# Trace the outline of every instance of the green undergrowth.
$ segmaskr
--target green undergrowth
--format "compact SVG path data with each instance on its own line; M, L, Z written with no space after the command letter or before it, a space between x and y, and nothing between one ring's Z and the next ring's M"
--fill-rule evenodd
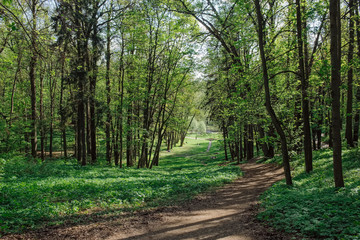
M355 150L343 150L343 168L345 184L345 188L339 189L334 189L332 157L332 150L322 150L314 152L313 161L314 171L308 175L304 171L303 158L299 157L292 162L293 172L293 187L289 187L285 185L284 181L277 183L262 195L261 200L264 211L258 215L260 219L268 221L273 227L290 232L298 233L303 236L318 239L360 239L360 153L358 149Z
M181 148L179 147L170 152L163 152L160 161L160 166L152 169L120 168L112 166L90 166L82 167L76 164L75 160L66 160L47 161L43 163L30 163L21 157L1 157L0 168L0 236L6 234L52 225L61 224L65 221L76 221L77 216L86 216L95 212L99 214L106 214L112 211L118 212L131 211L142 208L171 205L187 200L202 192L231 181L241 175L240 169L235 166L220 166L224 156L219 152L218 145L214 144L210 152L206 152L208 141L187 139L188 144Z

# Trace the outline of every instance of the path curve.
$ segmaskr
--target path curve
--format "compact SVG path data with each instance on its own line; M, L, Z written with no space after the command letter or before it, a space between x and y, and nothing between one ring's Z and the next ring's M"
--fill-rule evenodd
M234 182L223 187L214 192L206 194L195 199L178 211L174 213L162 214L159 220L142 225L135 225L123 232L115 234L105 239L112 240L118 240L122 239L135 240L143 240L147 239L160 240L221 239L225 240L234 240L287 239L291 239L291 236L278 232L266 227L256 220L255 216L257 212L256 206L259 195L274 183L283 178L283 170L277 166L266 164L257 164L253 162L240 165L245 174L244 177L238 179Z
M128 214L100 218L92 223L86 223L78 225L49 228L21 235L6 236L4 239L49 239L53 240L74 239L95 240L99 239L116 240L126 239L131 240L181 240L200 239L213 240L217 239L228 240L274 240L281 239L285 240L296 239L292 236L274 230L261 224L256 218L257 211L257 202L259 195L276 182L283 178L283 170L277 166L268 164L257 164L253 161L239 166L244 171L244 176L212 192L201 195L190 201L185 205L161 208L153 210L140 211L133 214Z

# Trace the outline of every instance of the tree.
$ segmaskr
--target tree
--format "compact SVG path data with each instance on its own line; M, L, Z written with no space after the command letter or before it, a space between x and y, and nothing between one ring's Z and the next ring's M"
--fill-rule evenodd
M265 94L265 100L266 108L278 133L280 137L281 142L282 154L284 169L286 180L287 185L292 185L292 180L290 170L290 158L288 152L287 142L285 134L277 117L271 103L271 98L270 94L269 81L267 65L267 60L265 55L264 44L263 14L261 8L259 0L254 0L257 18L258 27L257 32L258 30L258 35L260 54L262 65L263 75Z
M344 187L344 183L342 171L342 167L341 130L340 99L340 91L341 77L340 73L341 67L341 36L340 5L340 0L330 0L330 19L331 41L331 62L332 66L331 71L332 114L332 123L333 145L333 155L334 173L335 187Z
M305 61L307 64L308 60L307 57L307 53L304 54L303 27L302 13L301 8L302 8L300 0L296 0L297 24L298 53L299 55L299 65L301 82L302 98L302 117L303 123L304 141L305 167L308 173L313 170L312 161L312 149L311 142L310 119L309 100L308 95L308 87L309 83L308 82L307 69L305 69Z
M350 147L354 147L353 134L353 64L354 42L354 38L355 36L354 31L355 33L354 24L355 20L354 19L354 2L355 1L351 0L349 2L349 35L348 58L348 71L347 76L348 82L347 91L347 95L346 118L346 128L345 135L347 142L347 143Z

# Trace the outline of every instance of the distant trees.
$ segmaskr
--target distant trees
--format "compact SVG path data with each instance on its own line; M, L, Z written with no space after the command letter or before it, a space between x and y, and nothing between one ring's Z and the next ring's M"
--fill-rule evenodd
M165 137L170 131L177 136L184 136L190 120L188 114L192 116L196 104L192 104L196 82L192 82L193 74L193 45L188 39L196 39L197 23L180 14L164 11L165 5L157 1L147 0L135 2L98 0L90 1L55 1L56 6L45 1L32 0L27 2L2 1L0 7L2 15L0 22L5 38L0 38L1 50L1 73L7 73L1 80L3 105L1 109L2 122L1 128L6 134L2 134L2 151L27 150L31 145L31 156L45 159L45 155L52 156L54 151L61 150L66 157L73 154L82 165L96 162L99 158L106 158L108 163L122 166L125 154L128 166L134 165L137 160L140 168L158 164L159 151ZM8 61L14 61L16 68L4 65ZM51 21L43 15L45 11L51 13ZM38 134L41 140L41 148L37 147ZM16 147L10 142L17 142ZM17 91L18 84L22 87Z

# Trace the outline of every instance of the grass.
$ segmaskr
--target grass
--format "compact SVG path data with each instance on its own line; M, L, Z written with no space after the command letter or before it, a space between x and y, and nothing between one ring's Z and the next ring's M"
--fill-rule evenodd
M284 181L277 183L261 196L262 205L265 209L258 218L268 221L273 227L290 232L298 233L303 236L319 239L360 239L360 153L358 149L348 150L343 149L343 168L345 184L345 188L339 189L335 189L333 179L332 150L322 150L314 152L314 171L307 175L304 170L303 158L299 157L292 162L294 187L289 187L285 185Z
M0 236L11 233L18 233L26 230L61 224L68 221L75 221L80 216L87 217L91 212L105 213L111 211L118 213L125 211L132 211L137 209L176 204L189 199L202 192L231 181L241 175L240 169L235 166L218 166L223 162L224 154L217 153L219 146L214 143L210 152L206 152L208 141L204 140L185 139L188 143L183 147L170 152L163 152L160 161L160 166L153 169L118 168L109 166L90 166L82 167L76 164L76 160L65 160L50 161L43 163L30 163L22 157L16 156L0 156Z

